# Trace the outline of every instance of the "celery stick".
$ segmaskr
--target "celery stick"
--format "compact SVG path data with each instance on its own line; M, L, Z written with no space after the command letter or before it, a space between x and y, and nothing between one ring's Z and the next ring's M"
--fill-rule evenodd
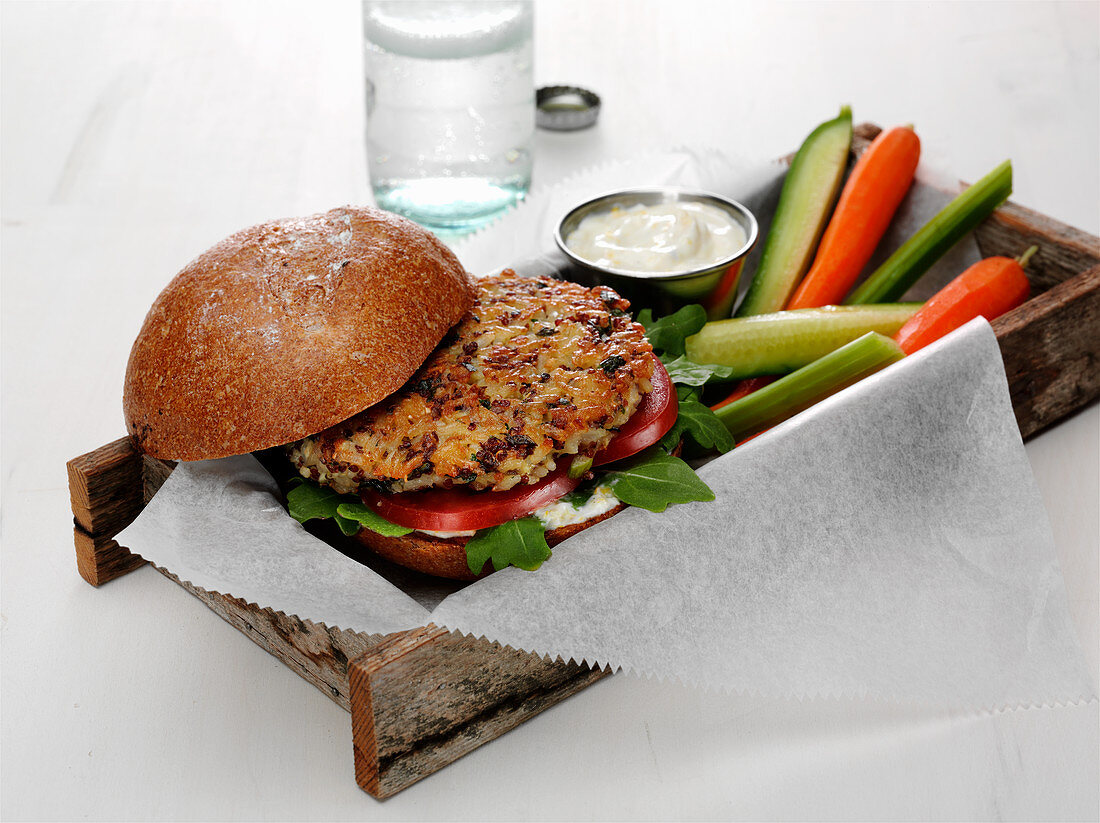
M805 140L792 161L783 186L774 218L766 239L761 260L745 298L737 312L738 318L781 310L810 266L818 243L830 216L846 169L852 134L851 109L844 105L839 116L818 126Z
M800 309L707 323L700 332L685 339L687 358L700 364L719 364L733 368L731 377L738 378L787 373L802 367L871 331L892 337L921 306L921 302Z
M959 195L895 252L862 284L845 300L845 304L864 304L896 301L950 248L1005 201L1012 192L1012 169L1010 160L1006 160L977 182Z
M893 340L877 333L871 332L779 380L715 411L716 415L736 439L741 439L771 427L865 377L904 357L904 353Z

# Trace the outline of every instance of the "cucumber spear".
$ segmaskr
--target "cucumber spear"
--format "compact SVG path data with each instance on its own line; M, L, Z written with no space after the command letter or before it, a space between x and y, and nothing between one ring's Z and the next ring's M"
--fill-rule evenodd
M760 389L715 411L715 415L737 440L741 440L771 427L865 377L904 357L904 352L892 339L874 332L869 333Z
M782 310L812 263L816 248L835 204L847 164L852 135L851 109L844 105L838 117L818 126L805 140L795 156L785 179L774 219L766 239L760 264L744 300L736 313L739 318Z
M892 337L922 307L921 303L834 306L792 310L750 317L708 322L698 333L685 339L686 357L695 363L727 366L730 377L743 379L756 376L785 374L802 367L871 331Z

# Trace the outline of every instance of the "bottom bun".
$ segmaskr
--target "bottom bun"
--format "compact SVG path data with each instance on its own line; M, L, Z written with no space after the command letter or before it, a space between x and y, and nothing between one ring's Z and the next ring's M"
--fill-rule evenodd
M491 561L487 562L483 574L475 575L469 571L465 547L469 537L439 538L420 532L414 532L398 537L385 536L364 528L357 533L355 539L382 557L394 563L425 574L457 580L471 581L490 574L494 569ZM545 533L547 544L552 547L583 530L616 514L627 507L620 502L615 508L582 522L553 529Z

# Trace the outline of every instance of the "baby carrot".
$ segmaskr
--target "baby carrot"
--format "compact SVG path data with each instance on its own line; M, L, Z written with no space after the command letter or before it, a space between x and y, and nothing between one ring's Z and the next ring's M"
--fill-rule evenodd
M992 320L1027 301L1030 291L1030 285L1023 268L1038 248L1032 245L1020 258L993 257L982 260L971 266L930 299L897 333L894 339L906 354L911 354L979 316Z
M769 385L779 378L779 375L762 375L754 377L746 378L736 382L733 389L727 397L710 407L714 411L745 397L760 389Z
M820 243L812 266L787 305L787 309L808 308L841 303L873 253L912 182L920 154L920 140L911 127L901 126L880 133L856 163L840 196L837 206Z
M821 240L812 266L783 309L813 308L841 303L869 259L911 184L920 155L920 140L911 127L897 127L881 133L861 156L851 173ZM731 394L711 408L720 408L770 384L776 377L761 376L741 381L733 387Z
M860 304L896 301L950 248L968 232L989 216L1012 193L1012 173L1011 162L1006 160L955 198L897 250L845 299L845 304Z

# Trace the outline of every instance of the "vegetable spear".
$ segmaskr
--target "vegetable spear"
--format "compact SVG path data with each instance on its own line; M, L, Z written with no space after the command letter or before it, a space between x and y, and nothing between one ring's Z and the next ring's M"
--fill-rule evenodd
M871 331L862 337L757 391L716 410L715 414L737 440L741 440L771 427L865 377L904 357L902 350L892 339Z
M881 132L860 157L846 182L833 215L823 236L811 269L799 285L786 308L797 309L840 304L869 260L911 185L920 156L920 140L911 127L901 126Z
M900 328L894 339L907 354L911 354L979 316L983 316L990 321L1025 302L1030 294L1030 284L1023 269L1039 247L1032 246L1018 258L993 257L982 260L972 265L934 296Z
M950 247L994 211L1012 192L1012 163L1006 160L953 200L889 258L860 286L844 302L848 304L859 304L897 301Z
M828 306L820 308L804 309L710 322L685 341L686 355L692 363L724 365L723 378L740 378L784 374L800 368L871 331L893 336L922 307L920 303L860 306Z
M837 196L846 166L852 135L851 109L844 105L838 117L819 125L805 140L793 159L785 180L771 228L768 233L759 267L736 316L741 317L781 310L808 268Z
M850 106L843 106L837 118L820 125L807 137L794 158L784 184L759 267L736 316L745 317L783 310L797 285L809 267L837 196L846 166L851 144L852 131ZM714 408L719 408L766 385L773 379L769 375L740 382L728 397Z

